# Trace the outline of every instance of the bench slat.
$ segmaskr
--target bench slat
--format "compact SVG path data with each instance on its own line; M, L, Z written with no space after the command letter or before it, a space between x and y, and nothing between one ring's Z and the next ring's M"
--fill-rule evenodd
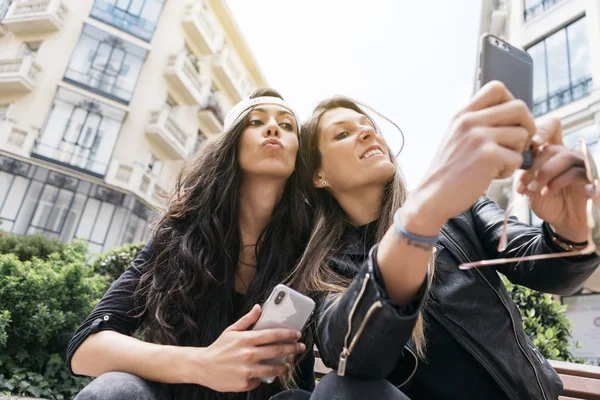
M577 364L560 361L549 360L550 363L557 372L557 373L566 375L577 376L596 379L600 379L600 367L582 364Z
M564 385L563 395L578 398L576 399L596 400L600 400L600 380L592 379L584 377L566 375L558 373Z

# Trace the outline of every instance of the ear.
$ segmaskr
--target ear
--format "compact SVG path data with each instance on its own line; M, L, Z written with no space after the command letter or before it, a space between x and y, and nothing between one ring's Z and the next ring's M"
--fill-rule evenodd
M324 185L323 182L326 182L325 175L321 168L314 173L313 178L313 183L315 188L320 189L318 188L323 188L327 186L327 184Z

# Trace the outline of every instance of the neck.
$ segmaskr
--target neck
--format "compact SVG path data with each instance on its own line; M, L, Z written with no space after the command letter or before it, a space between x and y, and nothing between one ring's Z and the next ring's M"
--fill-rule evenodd
M351 223L356 226L361 226L377 220L380 216L383 198L383 188L379 186L370 186L349 192L335 195L338 202L347 215Z
M253 177L243 177L240 189L239 214L239 219L240 229L242 236L243 245L248 245L255 244L259 236L271 219L275 207L282 197L285 186L285 180L277 180Z

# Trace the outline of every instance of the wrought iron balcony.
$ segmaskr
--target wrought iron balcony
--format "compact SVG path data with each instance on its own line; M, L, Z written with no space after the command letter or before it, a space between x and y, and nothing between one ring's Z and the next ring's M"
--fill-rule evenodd
M189 38L190 45L197 48L200 53L206 55L215 53L222 48L224 41L224 37L219 25L203 6L201 1L193 4L189 4L186 8L185 15L182 24L184 31Z
M167 152L172 159L185 159L193 151L195 139L195 132L187 132L181 128L174 118L172 118L170 111L166 109L151 112L151 117L145 131L147 136L157 147L162 149Z
M30 154L36 138L39 134L39 130L34 128L27 130L15 126L14 121L7 118L0 118L0 149L5 150L24 157L28 157Z
M525 21L527 21L534 18L561 1L562 0L542 0L528 8L524 12L524 17Z
M8 59L0 59L0 92L28 92L32 91L35 85L36 77L41 69L38 64L33 61L33 55L29 55L24 57Z
M552 93L547 97L543 99L539 99L534 102L532 111L534 116L537 117L544 114L587 96L592 93L592 77L586 77L569 86L561 88Z
M210 89L203 87L202 79L199 72L194 64L184 51L169 57L165 71L165 76L172 90L181 101L186 105L201 105L205 96L204 92Z
M213 74L219 79L225 89L235 102L239 101L249 93L251 86L246 72L242 62L235 53L229 46L225 46L222 51L212 63Z
M61 0L14 0L11 4L4 18L3 17L2 23L6 29L16 34L36 34L56 31L62 28L68 10Z

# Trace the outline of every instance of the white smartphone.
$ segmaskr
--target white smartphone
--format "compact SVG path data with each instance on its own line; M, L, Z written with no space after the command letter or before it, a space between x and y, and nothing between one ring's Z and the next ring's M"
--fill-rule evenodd
M282 284L278 284L273 290L269 297L262 306L261 315L252 330L260 330L276 328L289 328L301 331L314 311L315 303L312 299ZM285 357L278 357L268 360L264 360L263 363L271 365L282 365L285 361ZM275 377L265 377L260 380L270 384L275 380Z

